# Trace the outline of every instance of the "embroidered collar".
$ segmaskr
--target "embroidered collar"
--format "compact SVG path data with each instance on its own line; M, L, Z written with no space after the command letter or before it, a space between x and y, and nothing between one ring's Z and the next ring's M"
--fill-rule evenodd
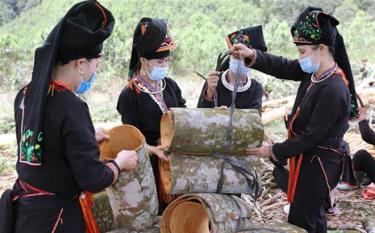
M134 83L139 90L145 93L150 94L159 94L163 92L166 86L166 82L165 79L162 80L157 83L156 87L153 87L142 78L139 76L137 76L133 78Z
M158 82L156 87L153 87L143 79L139 76L138 76L134 78L134 84L136 85L139 90L149 95L158 106L163 113L167 112L168 108L163 98L163 92L166 86L166 82L164 79Z
M227 81L226 77L229 70L229 69L223 72L221 77L221 81L224 86L225 87L229 90L233 92L234 88L234 86ZM251 76L249 72L247 75L247 82L243 85L238 87L238 88L237 92L242 92L247 91L250 87L252 82L251 81Z
M314 83L318 83L322 82L326 80L333 74L336 72L338 66L337 65L336 63L335 66L334 66L329 69L325 71L318 77L316 77L314 73L311 76L311 82Z

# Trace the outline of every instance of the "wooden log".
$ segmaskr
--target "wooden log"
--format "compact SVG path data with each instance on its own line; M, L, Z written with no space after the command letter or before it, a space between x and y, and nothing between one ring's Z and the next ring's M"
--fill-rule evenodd
M145 150L145 139L141 132L136 128L130 125L123 125L114 128L108 131L110 138L108 141L104 141L101 145L101 158L108 159L114 159L119 151L124 150L137 150L139 156L138 161L138 165L136 169L132 171L124 171L120 173L119 179L118 183L113 186L106 189L112 209L116 225L121 228L138 231L151 226L153 221L157 215L158 209L158 201L154 175L152 169L149 156Z
M161 121L161 144L167 148L169 152L176 154L193 155L211 155L214 151L222 154L239 155L245 155L247 147L259 147L263 141L264 133L263 126L259 112L252 109L235 109L233 116L233 148L228 151L227 142L227 131L229 119L229 110L216 108L212 109L196 108L197 109L188 108L171 108L171 110L163 114Z
M266 223L268 224L265 226L259 226L255 225L250 228L252 229L242 232L245 233L274 233L272 232L279 233L307 233L307 231L296 226L285 222L275 221L271 221Z
M175 194L196 193L216 193L221 175L221 171L223 171L222 179L223 183L220 193L243 193L260 195L261 190L261 185L258 178L257 171L263 169L254 167L254 164L260 164L258 163L254 163L255 158L252 156L222 156L218 157L214 156L200 156L176 155L170 154L170 162L164 162L160 173L163 186L167 193ZM244 168L248 174L244 174L238 168L231 165L232 162Z
M136 233L140 232L145 233L159 233L160 229L156 226L160 222L160 218L158 217L155 218L152 223L153 226L149 227L146 227L139 231L139 230L135 231L130 229L123 228L119 228L115 223L109 199L107 193L104 191L94 195L93 200L93 214L101 232L114 233Z
M98 193L93 196L93 204L92 211L96 221L101 231L101 232L105 232L110 231L114 229L116 229L116 225L114 219L110 202L107 194L104 190L103 192Z
M245 201L235 196L232 196L220 194L186 194L173 201L166 209L162 216L160 224L160 233L229 233L240 232L244 233L257 232L267 233L271 232L284 233L306 233L306 231L290 224L273 221L265 226L258 226L253 224L251 220L252 214L252 209Z
M173 201L165 210L162 216L160 227L161 233L220 233L224 232L227 233L244 231L252 225L251 219L252 211L245 201L237 197L220 194L186 194Z

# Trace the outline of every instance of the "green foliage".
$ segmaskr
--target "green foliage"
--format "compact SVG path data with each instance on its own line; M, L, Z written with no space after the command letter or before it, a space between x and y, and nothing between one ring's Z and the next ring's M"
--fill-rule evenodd
M176 74L190 74L195 70L205 73L214 67L218 53L228 49L224 40L225 35L239 28L260 24L264 25L264 34L268 47L268 52L294 59L297 55L290 33L290 27L301 10L310 4L308 0L208 0L204 1L188 0L181 1L171 0L102 0L103 5L111 9L116 19L115 31L110 38L106 41L104 50L105 56L100 75L102 80L117 79L126 81L131 49L133 31L140 18L146 16L150 17L167 18L171 27L170 31L178 46L172 57L172 72ZM52 28L65 13L78 0L1 0L0 5L0 22L9 22L0 27L0 83L1 87L17 89L30 79L33 62L33 55L35 48L41 45ZM344 37L352 63L367 58L373 60L371 56L375 51L375 32L374 13L368 9L375 9L375 2L371 0L316 0L313 5L323 7L326 11L334 14L341 22L339 28ZM8 21L19 14L13 21ZM21 9L28 9L25 13ZM13 11L18 8L18 12Z
M12 20L18 15L22 12L27 10L35 6L39 5L41 0L1 0L0 3L0 26Z

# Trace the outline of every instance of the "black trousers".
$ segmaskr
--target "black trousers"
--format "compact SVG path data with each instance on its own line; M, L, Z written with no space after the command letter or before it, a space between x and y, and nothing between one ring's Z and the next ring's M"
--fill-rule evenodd
M371 182L375 182L375 159L365 150L360 150L356 152L353 157L353 167L355 171L361 171L367 174L367 175L371 181Z
M78 200L68 199L55 196L37 196L35 197L31 197L21 198L14 202L15 208L15 233L49 233L53 232L58 233L86 233L86 228L81 209Z
M336 161L335 162L326 160L323 158L329 156L338 156L336 155L329 155L330 153L318 157L314 156L304 156L302 163L295 193L294 201L290 206L290 210L288 218L288 222L304 229L310 233L323 233L327 232L327 226L325 214L325 209L329 208L330 202L329 191L337 185L341 174L342 162Z

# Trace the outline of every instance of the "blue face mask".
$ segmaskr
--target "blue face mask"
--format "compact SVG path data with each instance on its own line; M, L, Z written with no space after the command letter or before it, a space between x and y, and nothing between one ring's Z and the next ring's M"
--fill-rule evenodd
M162 80L166 77L167 73L167 67L153 67L151 72L149 78L154 81L158 81Z
M235 74L237 74L238 71L238 75L241 76L247 75L251 70L250 68L246 67L243 60L231 59L230 58L229 66L230 70Z
M312 62L311 58L317 50L315 50L310 56L305 58L299 59L299 63L302 70L307 73L312 74L310 73L315 73L319 70L320 66L320 63L314 64Z
M75 92L78 94L83 94L90 89L92 85L96 79L96 73L94 70L93 72L89 80L90 81L84 81L82 78L80 81L77 88L76 88ZM88 63L91 69L92 71L93 69L90 63Z

